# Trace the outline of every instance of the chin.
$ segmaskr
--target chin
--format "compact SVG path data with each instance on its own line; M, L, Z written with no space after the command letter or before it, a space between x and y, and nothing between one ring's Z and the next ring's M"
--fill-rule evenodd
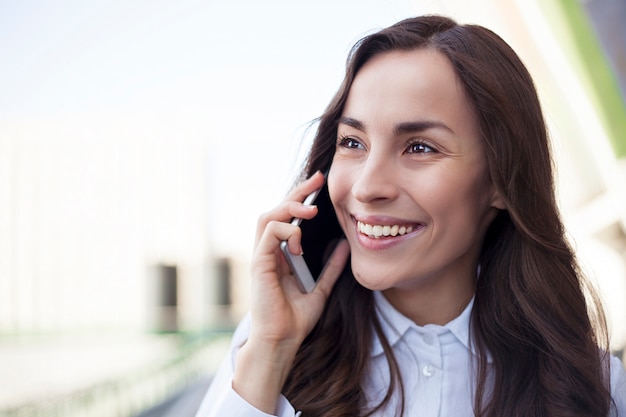
M380 262L357 255L352 257L351 262L351 268L356 281L364 287L368 289L382 291L400 285L407 280L412 280L413 275L405 268L393 262Z
M375 291L381 291L385 290L389 288L391 284L383 279L387 274L376 274L374 271L368 270L366 274L353 269L353 273L354 277L359 284L364 287L370 290Z

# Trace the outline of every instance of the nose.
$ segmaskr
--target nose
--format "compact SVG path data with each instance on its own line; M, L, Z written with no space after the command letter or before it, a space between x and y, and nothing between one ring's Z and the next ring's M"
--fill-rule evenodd
M383 153L375 153L370 151L368 157L359 167L355 167L354 180L352 188L352 192L355 199L363 203L372 203L386 201L395 199L398 195L398 179L396 173L396 167L393 158L387 156Z

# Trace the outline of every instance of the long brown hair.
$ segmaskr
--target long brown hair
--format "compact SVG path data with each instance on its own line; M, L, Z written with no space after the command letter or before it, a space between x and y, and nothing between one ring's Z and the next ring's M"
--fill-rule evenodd
M555 199L552 163L546 129L533 81L515 52L496 34L480 26L462 25L442 16L423 16L405 20L364 38L355 45L350 54L343 83L319 121L317 133L303 174L307 176L330 165L334 154L338 123L354 78L362 66L374 56L395 50L434 49L447 56L474 107L485 148L491 180L506 203L507 209L499 212L487 231L480 258L481 273L477 283L470 331L477 351L475 401L475 414L482 417L561 416L607 416L611 401L606 372L606 332L600 308L590 310L585 295L584 283L572 250L567 242ZM387 403L395 390L403 390L396 361L377 320L371 292L358 284L353 277L348 264L329 299L324 313L301 347L283 391L293 404L307 416L361 416L370 414ZM382 341L392 382L382 403L373 410L366 410L361 383L369 362L371 341L375 332Z

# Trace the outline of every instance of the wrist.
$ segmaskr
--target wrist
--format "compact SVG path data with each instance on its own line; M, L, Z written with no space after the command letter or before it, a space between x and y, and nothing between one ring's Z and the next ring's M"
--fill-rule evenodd
M273 344L260 341L248 340L241 348L237 354L233 384L233 389L244 399L256 408L268 414L274 414L282 388L286 380L294 360L297 351L297 347Z

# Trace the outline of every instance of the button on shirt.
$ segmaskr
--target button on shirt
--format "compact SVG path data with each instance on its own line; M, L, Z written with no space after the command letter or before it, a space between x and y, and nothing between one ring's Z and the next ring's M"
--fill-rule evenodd
M471 362L474 358L469 337L469 323L473 299L459 316L444 326L431 324L420 327L393 308L380 292L374 292L375 302L383 332L394 352L400 369L405 391L405 416L436 417L473 417L474 378L471 369ZM196 417L269 417L269 415L254 408L232 390L232 381L236 352L245 341L249 331L249 319L244 319L233 336L233 348L215 376ZM375 336L373 340L371 362L363 383L364 392L369 406L376 406L384 397L390 381L388 366L380 340ZM626 417L626 372L619 360L613 357L611 361L611 389L616 408L611 412L610 417ZM285 397L281 395L275 416L281 417L299 417L300 415ZM397 391L386 407L376 413L376 417L394 416L400 405L401 397Z

